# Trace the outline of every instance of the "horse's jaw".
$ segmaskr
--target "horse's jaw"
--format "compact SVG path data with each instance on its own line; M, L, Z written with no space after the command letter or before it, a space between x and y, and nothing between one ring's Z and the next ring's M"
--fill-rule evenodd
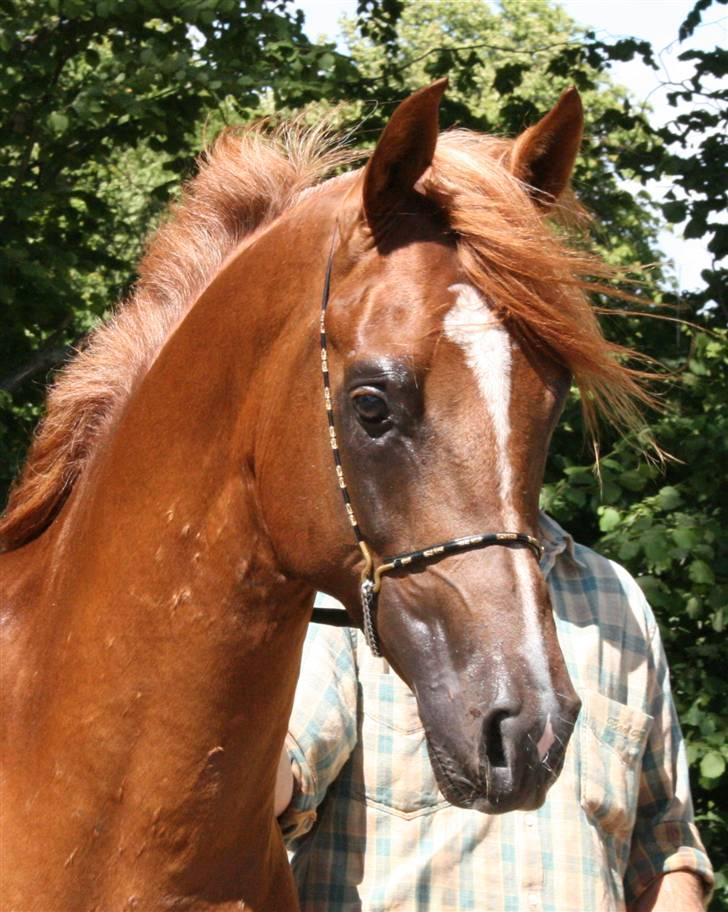
M505 555L490 555L490 573L482 573L483 558L471 555L459 561L457 581L444 572L445 561L428 581L427 587L400 579L384 590L379 615L385 652L394 667L413 689L427 737L429 755L442 794L454 805L494 814L540 807L563 765L565 753L581 704L569 678L558 643L545 585L534 565L533 611L513 598L512 585L499 585L496 569ZM515 552L510 560L534 561L526 552ZM505 600L510 600L508 612L503 609ZM538 630L530 628L538 620Z

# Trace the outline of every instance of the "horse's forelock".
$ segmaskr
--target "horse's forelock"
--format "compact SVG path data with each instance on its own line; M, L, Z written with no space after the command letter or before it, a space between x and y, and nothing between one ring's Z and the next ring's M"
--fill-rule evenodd
M423 183L423 190L444 210L457 237L461 262L472 283L499 309L502 318L512 321L531 343L568 368L580 390L587 424L592 433L599 413L626 430L642 426L640 405L654 403L642 382L649 375L627 363L643 360L638 354L604 338L589 292L606 292L615 297L630 297L603 283L615 279L617 271L600 258L583 250L578 243L570 246L565 237L569 228L584 226L589 218L569 191L556 201L548 220L532 202L529 190L512 175L507 165L513 141L457 130L441 134L432 168Z

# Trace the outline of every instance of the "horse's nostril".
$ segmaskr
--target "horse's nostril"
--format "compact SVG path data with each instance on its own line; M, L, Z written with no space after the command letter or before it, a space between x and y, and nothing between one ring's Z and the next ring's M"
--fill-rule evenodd
M485 753L491 767L506 767L508 763L504 743L502 726L505 721L516 714L509 708L499 708L491 711L485 719L483 733Z

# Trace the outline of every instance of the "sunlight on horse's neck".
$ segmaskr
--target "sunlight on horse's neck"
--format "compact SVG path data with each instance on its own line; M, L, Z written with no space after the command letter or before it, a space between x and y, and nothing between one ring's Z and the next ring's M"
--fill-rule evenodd
M50 695L43 730L62 769L68 750L95 757L96 775L85 782L58 781L95 814L108 814L128 844L143 848L150 864L161 869L180 851L193 879L196 868L210 871L232 863L230 852L239 853L245 830L260 834L273 825L272 800L276 757L284 736L312 591L282 576L257 509L251 466L264 389L256 381L271 349L277 345L297 296L292 278L287 286L265 246L248 250L224 270L182 322L132 394L108 441L101 445L58 520L48 573L53 624L43 626L43 635L54 641L41 690ZM88 829L70 819L59 823L71 848ZM252 865L268 842L248 853Z

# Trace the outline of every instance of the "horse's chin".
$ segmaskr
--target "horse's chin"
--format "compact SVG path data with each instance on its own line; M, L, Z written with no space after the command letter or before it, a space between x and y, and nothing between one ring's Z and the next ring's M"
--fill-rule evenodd
M495 815L517 810L532 811L541 807L551 786L560 772L563 761L555 768L548 768L540 763L534 764L530 775L517 781L508 767L486 767L475 780L463 772L460 766L443 752L428 738L428 750L439 789L446 801L457 807Z
M546 795L546 789L543 789L542 794L531 801L521 803L511 795L495 796L492 800L480 797L474 797L463 800L450 800L445 796L450 803L463 809L474 810L490 815L502 814L517 810L526 811L535 811L543 805Z

